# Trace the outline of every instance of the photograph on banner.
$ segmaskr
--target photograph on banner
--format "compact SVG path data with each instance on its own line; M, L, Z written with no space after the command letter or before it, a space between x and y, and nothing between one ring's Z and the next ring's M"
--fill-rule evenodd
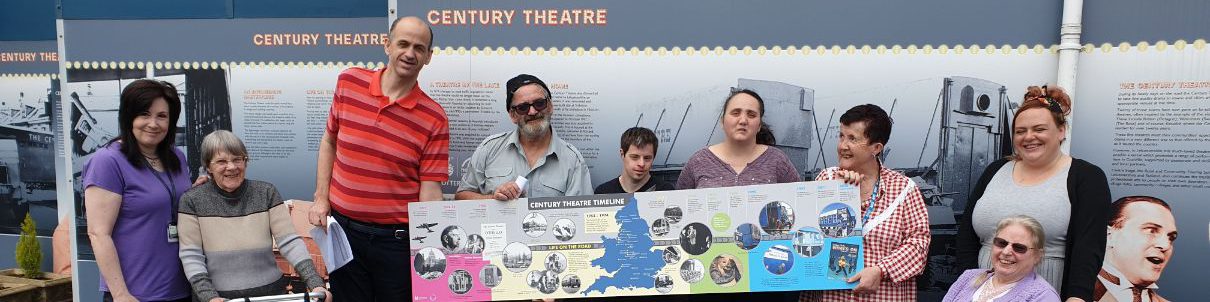
M1204 256L1210 254L1209 233L1210 211L1206 210L1206 193L1210 186L1210 101L1210 53L1204 40L1122 46L1097 48L1081 57L1081 72L1076 102L1071 147L1073 153L1104 168L1115 203L1109 213L1105 259L1094 293L1098 301L1132 301L1136 296L1145 301L1180 301L1201 299L1202 292L1194 289L1204 285L1201 277L1210 267Z
M198 147L206 134L218 129L231 130L245 142L249 153L250 165L267 167L262 169L249 169L247 178L270 181L289 199L309 199L314 191L315 152L325 124L332 97L333 80L343 67L330 66L324 67L277 67L240 65L227 67L189 68L69 69L64 95L71 103L73 172L76 182L77 216L82 230L86 229L81 172L90 155L116 138L119 132L117 114L119 95L122 89L132 81L145 78L167 81L176 87L182 103L181 115L177 123L176 147L185 154L191 180L205 174ZM80 255L92 255L86 237L81 237Z
M1128 196L1116 200L1110 208L1104 265L1098 275L1097 282L1094 288L1094 301L1135 301L1147 296L1147 301L1166 301L1159 293L1159 287L1156 283L1172 258L1178 233L1176 221L1171 206L1163 200L1152 196Z
M200 81L208 75L223 78L223 69L203 70L137 68L130 66L126 68L67 69L67 77L62 90L64 101L71 104L69 115L70 133L70 152L74 184L73 193L76 203L76 219L79 233L84 234L87 229L87 209L84 205L83 168L94 153L108 146L118 138L121 132L118 117L121 91L134 80L149 78L167 82L175 86L180 96L182 112L176 124L178 132L174 146L185 154L187 167L201 167L197 148L203 136L210 132L205 130L205 120L230 122L229 110L208 110L210 116L200 118L189 115L200 110L188 106L196 106L225 108L230 102L223 88L221 93L214 93L216 87L208 87ZM92 247L88 236L78 236L78 254L81 259L93 259ZM200 171L189 169L190 180L196 178Z
M616 137L631 126L651 128L660 140L651 171L653 179L674 183L692 153L723 140L720 123L723 104L730 92L749 88L764 99L764 121L777 139L773 146L785 152L803 180L813 180L822 169L837 165L839 116L851 107L869 103L887 110L895 126L881 158L882 165L910 176L920 188L928 208L933 237L926 270L920 280L922 291L942 294L961 272L953 268L957 221L962 218L968 194L986 165L1011 153L1010 121L1027 86L1044 84L1055 64L1053 53L1040 49L927 49L871 51L830 49L739 51L714 50L590 52L535 51L466 53L453 51L438 51L421 82L426 92L446 108L451 127L451 164L462 165L488 136L518 128L508 118L504 104L504 81L520 73L534 74L548 83L552 96L554 134L578 148L589 165L594 186L621 174L621 162L613 154L618 147ZM462 178L462 169L454 169L446 191L455 189ZM835 228L824 226L814 232L835 232Z
M854 222L850 217L836 217L837 209L853 209L859 206L857 187L834 180L721 188L569 197L525 198L504 202L493 200L420 202L409 204L410 220L418 229L412 240L414 270L412 276L414 298L456 301L474 301L650 295L846 289L854 286L845 280L864 267L860 224L848 224L849 232L832 236L819 236L818 230L839 221ZM795 246L806 248L809 252L796 252ZM806 231L815 235L798 235Z
M58 224L56 189L56 144L61 141L59 133L58 79L47 75L7 75L0 75L0 233L11 234L20 233L20 226L27 214L35 221L38 236L50 236Z

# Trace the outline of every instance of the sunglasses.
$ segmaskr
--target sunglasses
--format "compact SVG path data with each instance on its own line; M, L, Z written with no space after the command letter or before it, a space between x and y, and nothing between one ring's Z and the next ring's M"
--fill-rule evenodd
M1018 254L1023 254L1027 253L1030 249L1035 249L1037 248L1032 248L1020 243L1011 243L1011 250ZM1004 239L997 237L993 239L993 245L998 248L1004 248L1010 245L1010 242Z
M528 113L531 107L538 111L542 111L546 109L549 104L549 99L540 99L530 103L523 103L515 105L510 107L512 111L519 114L523 114Z

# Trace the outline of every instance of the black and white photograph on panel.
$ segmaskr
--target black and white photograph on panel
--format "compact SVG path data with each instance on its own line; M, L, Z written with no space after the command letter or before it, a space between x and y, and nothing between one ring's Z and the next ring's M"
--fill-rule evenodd
M470 273L465 270L455 270L450 276L448 282L449 287L453 293L461 295L469 292L472 287L472 278Z
M663 256L662 254L663 259L666 264L675 264L681 260L681 253L676 246L667 246L663 251Z
M558 252L554 252L547 255L545 262L545 268L549 271L555 272L556 274L561 273L565 271L567 267L567 263L568 259L563 253Z
M441 240L442 246L452 253L461 253L467 241L467 233L459 226L450 225L444 228L441 234Z
M522 272L529 268L532 262L532 250L526 245L519 242L512 242L505 247L503 257L503 261L506 268L513 272L517 273Z
M50 236L60 222L57 213L55 155L62 137L61 115L59 91L60 80L45 76L11 76L0 81L0 234L17 234L21 232L21 224L27 215L32 219L38 236Z
M664 217L669 224L675 224L679 223L683 216L683 211L681 207L677 206L673 206L665 209L664 212Z
M663 236L668 234L670 230L670 226L668 222L663 218L658 218L652 222L651 228L651 232L652 236Z
M467 242L465 247L464 252L468 254L482 254L485 246L485 240L481 235L477 234L472 234L467 237Z
M481 283L485 286L489 288L493 288L499 285L502 279L502 270L497 266L493 264L488 264L481 269L479 279Z
M539 288L543 272L542 270L533 270L528 273L526 278L527 284L530 288L537 289Z
M683 280L691 284L701 281L704 275L704 268L703 264L700 260L696 259L687 259L680 267L680 273Z
M711 231L705 224L695 222L687 225L680 232L679 242L682 250L691 255L700 255L706 252L711 246L713 237Z
M537 289L542 293L547 294L553 293L560 288L560 284L558 275L556 272L548 270L542 271L539 281Z
M654 284L658 292L663 293L669 293L672 289L674 285L674 282L671 276L662 273L657 275L654 279Z
M573 294L579 292L581 286L581 282L580 278L576 275L568 275L564 276L561 282L562 284L562 288L565 293Z
M540 237L547 231L548 223L545 217L541 214L534 212L532 212L523 218L522 225L524 233L531 237Z
M554 224L552 228L553 228L554 235L558 240L563 241L568 241L572 239L575 235L577 231L577 228L574 222L570 219L566 218L558 219Z
M414 261L413 266L418 275L427 280L432 280L437 278L444 274L447 265L445 254L439 249L432 247L427 247L418 251Z

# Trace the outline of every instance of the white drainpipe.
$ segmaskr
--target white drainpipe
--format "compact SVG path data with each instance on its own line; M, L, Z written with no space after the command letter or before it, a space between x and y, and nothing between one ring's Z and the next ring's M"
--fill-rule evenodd
M1064 0L1061 25L1057 77L1055 84L1065 90L1072 99L1072 113L1079 102L1075 94L1078 60L1082 47L1080 40L1082 29L1082 16L1083 0ZM1073 120L1074 114L1068 118L1067 142L1071 141ZM1063 152L1070 152L1070 143L1062 145Z

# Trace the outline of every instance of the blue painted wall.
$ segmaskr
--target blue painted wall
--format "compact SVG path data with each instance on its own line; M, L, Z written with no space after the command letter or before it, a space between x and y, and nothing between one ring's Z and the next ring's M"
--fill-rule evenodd
M55 40L55 18L56 0L0 0L0 41L26 41Z
M216 0L192 1L130 0L58 0L62 2L62 18L70 20L97 19L213 19L236 18L302 18L385 17L387 13L387 0L343 0L339 1L323 0Z
M1193 41L1197 39L1210 39L1210 1L1200 0L1156 1L1121 0L1086 0L1084 4L1083 25L1083 43L1098 45L1105 43L1117 44L1122 42L1135 43L1145 41L1152 43L1163 40L1170 43L1179 40Z

